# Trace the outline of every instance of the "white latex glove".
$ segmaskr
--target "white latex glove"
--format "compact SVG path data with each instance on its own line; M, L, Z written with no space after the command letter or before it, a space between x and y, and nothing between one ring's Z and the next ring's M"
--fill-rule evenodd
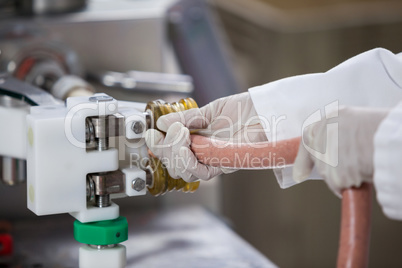
M375 147L374 162L375 166L374 183L376 189L377 199L385 215L391 219L402 220L402 149L402 102L395 108L389 114L383 121L379 127L375 136L374 143Z
M266 141L267 139L261 125L260 120L255 110L249 92L245 92L218 99L200 108L191 109L183 112L169 114L158 118L157 126L160 130L165 131L175 122L181 122L183 125L191 130L198 130L200 134L218 139L236 143L241 142L254 143L252 142Z
M344 107L336 111L329 113L327 117L316 123L310 125L303 130L303 140L300 145L293 169L293 177L295 181L300 182L309 176L314 165L329 187L337 196L341 197L341 190L354 186L358 187L364 182L372 182L373 172L373 158L374 136L380 122L384 119L389 110L381 109L351 107Z
M197 130L197 133L217 139L238 143L243 142L251 143L253 142L266 141L266 136L252 102L248 92L238 94L218 99L208 104L201 108L195 108L182 112L169 114L161 117L157 122L157 127L162 131L166 132L166 138L164 138L162 133L156 130L148 130L146 133L146 141L147 145L153 154L160 158L165 158L162 162L166 165L170 175L175 178L181 177L187 181L193 181L197 179L208 180L224 172L231 172L235 171L213 167L200 163L190 148L189 130Z
M165 137L160 131L153 129L148 130L146 133L145 138L147 145L153 154L160 159L167 169L171 177L176 179L181 178L188 182L196 181L198 179L206 180L221 174L222 170L219 168L201 164L193 154L190 149L190 134L189 129L179 122L175 122L167 129Z

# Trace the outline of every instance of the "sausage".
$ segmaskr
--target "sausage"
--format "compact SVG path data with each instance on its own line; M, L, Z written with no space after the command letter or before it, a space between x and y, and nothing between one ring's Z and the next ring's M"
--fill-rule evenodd
M372 199L372 184L365 183L359 188L352 188L343 190L342 197L341 228L338 253L337 268L368 267L370 237L371 221Z
M271 142L265 142L253 144L246 144L238 145L212 139L197 135L191 135L191 148L199 160L199 161L212 166L239 168L245 169L250 168L268 168L279 167L289 165L294 163L300 143L300 137L276 142L276 144ZM341 225L337 265L338 268L367 267L368 263L371 221L371 205L372 185L365 183L359 188L352 188L343 190L342 197Z
M298 150L300 142L300 137L276 142L262 142L250 144L244 144L238 145L224 141L216 140L206 137L198 135L191 135L191 148L200 162L213 166L219 167L238 168L246 169L253 168L265 168L282 167L294 163Z

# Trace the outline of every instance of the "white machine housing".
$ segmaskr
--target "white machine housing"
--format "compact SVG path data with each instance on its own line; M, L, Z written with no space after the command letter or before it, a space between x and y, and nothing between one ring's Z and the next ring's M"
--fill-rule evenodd
M141 121L145 126L144 103L137 103L119 102L114 99L106 102L100 101L90 101L88 97L75 97L67 99L65 105L31 107L31 112L27 117L27 174L28 208L38 215L46 215L62 213L69 213L81 222L89 222L113 219L119 217L119 207L113 203L108 207L101 208L93 206L87 206L86 180L87 174L113 171L121 169L125 176L125 193L110 196L116 198L127 196L136 196L146 194L146 188L138 192L131 187L132 180L139 178L146 181L146 172L138 167L134 166L119 167L119 149L113 148L104 151L86 150L86 128L85 121L87 117L112 115L118 112L124 116L125 130L125 136L136 141L129 146L125 143L125 149L129 152L134 152L141 156L147 156L147 150L141 134L134 133L130 126L135 122ZM107 96L104 94L95 94L94 96Z

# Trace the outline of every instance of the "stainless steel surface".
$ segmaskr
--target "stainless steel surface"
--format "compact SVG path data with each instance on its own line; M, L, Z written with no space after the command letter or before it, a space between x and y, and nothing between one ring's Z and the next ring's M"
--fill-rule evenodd
M91 197L93 196L95 197L95 201L94 205L98 207L107 207L111 205L110 194L117 194L125 192L125 175L119 170L111 172L96 174L88 174L87 179L86 189L87 195L87 201L91 202L93 198Z
M136 210L134 213L131 207L120 214L126 216L129 224L129 240L123 243L127 249L127 268L151 267L182 268L186 267L199 268L229 267L234 268L261 268L276 267L273 263L247 243L228 227L223 221L199 206L191 206L168 210ZM71 267L78 267L78 252L81 245L73 239L73 225L74 219L67 215L48 216L25 221L17 221L14 225L15 252L13 261L14 267L17 263L25 267L30 267L34 264L42 265L43 268L54 267L66 268Z
M96 195L103 195L110 194L123 193L125 190L125 175L119 170L116 171L98 174L89 174L88 177L94 182L95 194Z
M116 244L106 245L94 245L88 244L89 247L99 250L113 248L117 246Z
M34 36L38 36L43 40L54 39L69 46L76 52L85 70L92 74L107 70L122 72L133 70L174 73L179 72L174 56L168 45L165 30L165 15L167 7L178 0L116 0L112 1L98 0L91 0L82 12L68 13L58 16L35 16L27 18L13 17L3 20L5 26L10 26L18 33L9 35L14 37L24 29L35 29L26 41L20 42L20 46L24 45ZM5 54L14 55L17 53L8 53L8 47ZM55 3L60 1L48 0Z
M93 96L89 98L89 101L94 102L105 102L112 101L113 99L113 98L109 96L102 95L100 96Z
M91 150L96 148L99 151L109 150L109 138L124 135L124 116L118 113L112 115L95 117L88 117L86 120L86 139L87 149ZM94 96L92 101L101 101L99 102L110 101L109 96Z
M147 186L152 187L153 183L153 174L151 166L147 166L145 170L146 174L146 184Z
M13 158L12 157L0 156L0 180L5 184L11 186L16 185L22 183L26 181L26 160Z
M53 105L60 104L53 97L52 95L40 89L18 80L14 78L7 74L0 74L0 95L6 95L23 101L31 105Z
M69 12L78 10L84 8L86 5L87 0L58 0L56 1L52 0L17 0L17 10L19 13L26 14L42 15L47 14L56 14Z
M108 132L109 125L109 121L107 117L105 116L100 116L98 117L92 117L90 118L94 127L94 132L95 138L105 138L109 137Z
M108 117L104 116L100 116L98 117L91 117L90 119L92 122L94 131L94 135L98 151L102 151L110 149L109 148L109 132L108 134L109 122Z
M99 76L99 81L104 85L110 87L117 87L128 90L133 91L139 90L156 92L163 93L191 94L194 89L191 77L187 75L160 73L150 72L130 71L125 73L113 72L107 72Z
M86 188L87 202L91 202L94 199L95 195L95 187L94 182L88 175L86 182Z
M22 23L12 24L4 23L1 28L0 33L0 46L2 51L0 61L0 71L9 73L20 80L50 92L55 83L63 76L74 75L78 76L83 74L82 69L77 56L72 49L58 40L53 36L46 34L42 27L36 27L33 22L26 26ZM55 97L61 99L61 97L57 96Z
M109 126L108 133L109 131L109 137L113 137L126 135L125 134L125 124L124 117L123 115L119 113L116 113L108 117L109 123L108 122Z
M140 178L137 178L132 181L132 187L134 190L138 192L142 191L145 187L146 186L146 182Z
M0 180L6 185L12 186L26 181L27 172L26 169L26 160L14 158L6 156L0 156ZM27 107L28 105L24 102L6 95L0 95L0 106L4 107L9 108Z
M104 151L109 149L109 139L108 137L106 138L96 138L97 146L97 150L100 151Z
M146 130L147 130L153 127L152 125L154 121L153 119L152 112L151 112L148 110L144 112L145 117L146 121Z
M24 107L28 106L25 102L18 99L16 99L6 95L0 95L0 106L7 107Z
M63 68L58 62L54 61L50 61L46 61L38 62L34 64L24 78L23 81L43 89L50 91L56 81L65 74L65 70Z
M85 127L86 135L86 140L87 148L91 148L95 146L94 127L91 119L90 118L86 118L85 125L86 123L86 129Z

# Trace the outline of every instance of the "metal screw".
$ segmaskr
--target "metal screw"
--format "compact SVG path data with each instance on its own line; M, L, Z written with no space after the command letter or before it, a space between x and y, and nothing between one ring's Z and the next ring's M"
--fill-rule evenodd
M146 127L148 129L150 129L152 126L153 119L152 116L152 112L149 110L147 110L147 111L143 113L145 117Z
M139 192L143 190L144 189L146 185L145 181L139 178L137 178L132 181L132 187L135 191Z
M149 187L153 187L153 171L151 166L149 165L148 165L145 170L146 174L146 185L151 186Z
M95 195L95 206L98 207L102 208L103 207L107 207L111 206L111 202L109 193L104 195Z
M93 96L89 98L89 101L94 102L103 102L112 101L113 99L113 98L107 95L103 95L99 96Z
M133 130L135 134L141 134L144 130L145 127L143 122L139 121L137 121L133 123L132 126L132 130Z
M95 188L94 181L89 177L87 177L86 184L86 188L87 202L89 202L93 200L95 195Z

